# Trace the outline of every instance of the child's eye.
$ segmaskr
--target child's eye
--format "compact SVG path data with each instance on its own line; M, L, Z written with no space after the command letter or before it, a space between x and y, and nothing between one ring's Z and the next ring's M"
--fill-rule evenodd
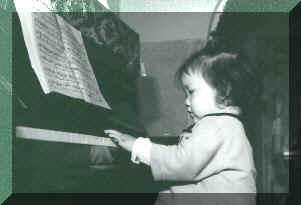
M193 90L188 90L188 93L191 94L195 91Z
M185 89L185 96L188 97L188 96L193 94L194 90L192 89L187 89L189 88Z

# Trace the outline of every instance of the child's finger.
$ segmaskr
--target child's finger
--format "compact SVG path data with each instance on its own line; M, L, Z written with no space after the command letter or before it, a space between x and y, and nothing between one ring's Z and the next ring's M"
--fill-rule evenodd
M108 137L109 137L111 138L113 142L118 143L119 143L120 139L120 135L121 137L122 135L123 134L115 130L104 130L104 133L108 135Z
M114 143L118 144L119 142L117 138L112 137L111 139Z
M104 133L107 134L112 134L118 135L122 134L118 131L116 130L112 130L108 129L110 130L104 130Z
M120 135L116 132L114 131L106 131L104 132L107 136L111 137L115 137L115 138Z
M108 136L114 143L119 144L120 138L119 140L119 135L107 133L109 134L107 134Z
M109 137L115 140L119 141L120 139L119 140L119 135L113 134L108 134L108 138Z

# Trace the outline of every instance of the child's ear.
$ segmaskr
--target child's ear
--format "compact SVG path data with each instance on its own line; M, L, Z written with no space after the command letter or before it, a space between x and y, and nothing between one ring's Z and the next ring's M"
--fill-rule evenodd
M221 97L222 105L224 106L228 106L232 104L232 100L230 99L230 95L232 90L232 86L231 85L227 85L224 95Z
M232 86L229 84L228 83L225 94L225 98L228 98L229 97L232 90Z

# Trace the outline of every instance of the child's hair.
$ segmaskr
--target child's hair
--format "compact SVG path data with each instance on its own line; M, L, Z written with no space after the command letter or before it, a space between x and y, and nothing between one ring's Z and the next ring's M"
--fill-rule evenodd
M203 52L198 52L193 55L185 61L176 74L176 79L182 83L182 78L185 74L189 75L193 74L197 74L201 75L209 86L216 90L216 102L218 106L237 106L243 109L248 105L253 102L252 99L254 96L258 96L258 80L256 83L256 75L253 69L247 64L245 60L236 54L229 53L209 54L208 55Z

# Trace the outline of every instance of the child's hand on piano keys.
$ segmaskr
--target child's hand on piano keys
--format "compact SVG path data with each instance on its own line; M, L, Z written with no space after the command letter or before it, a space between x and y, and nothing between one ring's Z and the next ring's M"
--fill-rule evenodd
M132 148L134 143L136 139L136 138L130 135L126 134L124 134L116 130L104 130L104 133L111 137L113 142L114 142L126 150L130 152L132 151Z

